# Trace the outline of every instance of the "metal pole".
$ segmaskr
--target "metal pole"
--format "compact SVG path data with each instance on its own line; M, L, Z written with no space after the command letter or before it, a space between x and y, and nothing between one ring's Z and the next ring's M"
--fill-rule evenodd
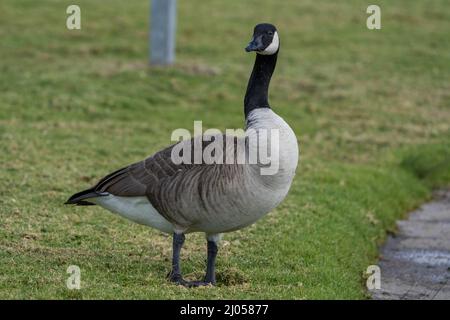
M150 50L150 64L155 65L165 65L172 64L175 59L176 8L176 0L151 0Z

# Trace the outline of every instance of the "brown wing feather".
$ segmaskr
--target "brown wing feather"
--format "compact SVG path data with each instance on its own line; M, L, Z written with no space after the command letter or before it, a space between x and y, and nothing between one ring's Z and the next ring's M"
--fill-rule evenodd
M181 171L185 171L193 168L206 166L206 164L193 164L194 151L193 148L193 139L191 139L191 164L174 164L171 159L172 150L176 144L170 146L141 161L120 169L102 178L92 189L99 192L108 192L117 196L142 196L146 195L149 189L157 188L160 182L169 178L175 175ZM203 149L213 141L203 141L202 148ZM235 145L237 139L233 139Z
M193 197L200 201L199 205L204 206L204 201L206 189L202 189L204 184L212 183L208 179L219 176L222 170L226 176L234 174L237 170L230 169L230 165L185 164L174 164L171 158L171 154L175 144L160 151L142 161L116 171L100 180L93 190L101 192L106 192L118 196L132 197L133 196L147 196L152 205L167 219L172 222L186 224L190 217L183 217L183 210L173 208L173 204L177 202L177 198L189 191L190 193L194 193ZM193 163L193 139L191 139L191 163ZM203 150L211 141L203 141L202 146ZM237 151L236 143L237 139L233 139L235 153ZM218 179L214 179L217 184Z
M144 160L118 170L111 174L100 180L94 188L95 191L102 192L107 192L117 196L145 196L148 186L157 184L160 179L169 176L175 172L174 170L164 170L159 163L164 160L167 153L165 149ZM166 149L172 149L174 147L172 146Z

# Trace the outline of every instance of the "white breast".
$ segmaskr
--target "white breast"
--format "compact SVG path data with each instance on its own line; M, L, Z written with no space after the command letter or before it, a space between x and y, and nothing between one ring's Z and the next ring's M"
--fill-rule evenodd
M260 108L252 111L247 118L247 129L251 128L256 130L263 129L276 129L280 133L277 140L269 142L278 144L278 158L271 159L271 166L277 167L276 173L272 175L253 175L254 180L259 181L264 187L260 187L260 193L256 195L260 200L261 205L270 206L271 201L275 207L284 199L289 189L294 177L298 162L299 155L297 139L293 131L286 122L269 108Z
M249 132L251 128L258 132L260 129L269 130L276 129L279 133L279 139L276 141L271 141L271 143L278 143L278 147L279 155L278 159L273 159L279 162L280 175L288 174L292 179L298 163L299 151L296 135L288 124L279 116L269 108L258 108L251 111L247 118L247 124L246 131Z
M109 194L111 195L88 199L87 200L97 204L110 211L135 222L141 224L153 227L163 232L171 234L174 230L173 225L162 216L158 212L152 205L147 198L143 196L137 197L126 197L116 196Z

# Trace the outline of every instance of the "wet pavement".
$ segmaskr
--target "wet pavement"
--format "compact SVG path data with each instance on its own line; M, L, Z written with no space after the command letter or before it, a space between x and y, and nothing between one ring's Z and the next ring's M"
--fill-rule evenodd
M378 264L381 270L381 289L371 291L373 299L441 299L450 300L450 190L436 191L434 200L422 206L410 214L407 220L398 221L399 232L395 236L390 236L381 251L381 257Z

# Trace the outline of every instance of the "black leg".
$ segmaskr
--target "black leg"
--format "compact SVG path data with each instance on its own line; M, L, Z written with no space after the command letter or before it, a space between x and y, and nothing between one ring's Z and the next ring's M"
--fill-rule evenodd
M210 283L214 285L216 284L215 269L215 262L218 250L218 247L215 241L208 241L207 244L207 268L206 272L205 281L206 283Z
M203 281L196 281L188 282L186 286L193 287L212 285L216 285L215 269L215 262L218 250L217 242L212 240L208 240L207 243L207 264L206 273L205 277Z
M185 240L185 236L184 234L180 234L174 233L173 236L173 248L172 265L172 269L170 273L169 274L169 280L178 284L185 285L187 281L184 281L181 274L180 261L180 252Z

